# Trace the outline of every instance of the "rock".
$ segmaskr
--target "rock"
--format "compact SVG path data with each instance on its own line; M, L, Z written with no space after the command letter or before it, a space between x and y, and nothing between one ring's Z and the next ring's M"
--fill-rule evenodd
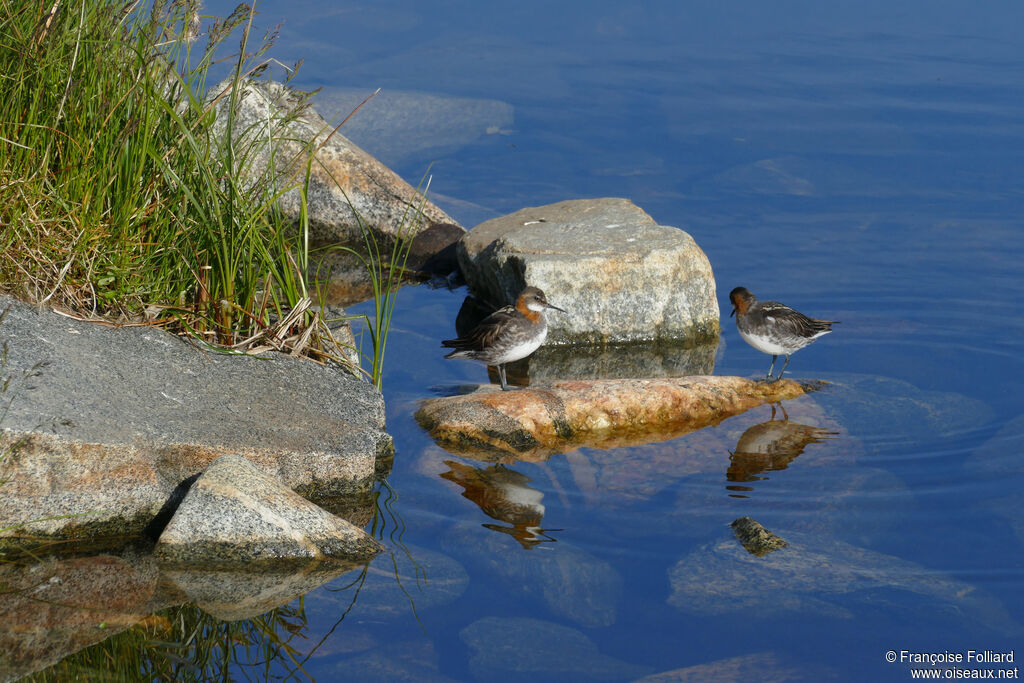
M761 557L786 546L787 542L777 535L767 530L759 523L749 517L742 517L733 521L730 525L739 541L747 551L756 556Z
M559 619L566 619L582 627L593 628L610 626L616 622L624 590L624 579L614 566L585 550L562 540L541 550L536 543L523 547L537 550L530 552L522 551L503 534L483 531L477 523L468 522L457 527L443 539L444 547L467 554L479 571L473 572L492 577L498 581L502 593L540 601L548 612ZM503 531L495 526L485 524L492 531ZM546 542L551 543L557 539L545 535Z
M997 481L1005 483L991 490L1007 490L1011 495L988 499L981 504L995 515L1005 520L1013 531L1019 544L1024 548L1024 501L1015 487L1006 487L1005 482L1012 481L1020 481L1024 474L1024 465L1021 461L1021 454L1024 450L1024 414L1008 421L988 440L979 446L966 460L965 468L977 480L991 482Z
M365 580L349 582L343 590L318 591L315 600L306 601L306 613L311 623L332 623L356 602L361 619L378 623L396 620L403 625L425 611L454 603L464 594L471 579L462 564L446 555L426 548L400 543L389 549L389 557L382 556L365 568Z
M158 540L153 553L161 564L177 567L234 568L280 564L293 561L340 559L356 562L370 559L384 547L362 530L316 506L295 493L278 480L264 473L239 455L224 455L214 461L192 485Z
M4 481L0 504L0 545L19 535L76 538L138 535L153 522L180 484L202 472L213 459L226 452L241 454L267 473L280 477L288 486L311 498L366 493L373 485L375 460L392 452L392 441L384 430L384 400L375 388L326 366L280 355L264 358L208 352L159 329L144 327L117 328L78 321L0 297L0 310L11 307L0 327L0 340L8 346L6 366L0 373L14 378L0 401L10 405L0 424L0 453L13 449L0 465ZM38 376L24 378L34 368Z
M457 683L458 680L440 673L442 659L437 651L434 641L424 635L415 640L397 640L392 636L369 651L345 659L332 658L336 663L322 679L341 681L357 681L364 683ZM347 627L344 638L330 639L334 641L349 639L352 628ZM324 655L324 647L317 649L317 655ZM324 646L329 646L331 641L327 641Z
M277 182L282 189L289 188L280 198L281 208L288 217L298 219L300 206L299 182L303 181L308 159L307 145L311 143L316 149L308 190L308 212L311 242L316 245L341 244L364 250L364 234L360 222L367 228L385 251L389 251L399 234L410 237L432 223L456 223L451 217L418 194L416 190L385 166L333 129L316 111L290 88L280 83L245 80L240 83L234 122L236 140L242 140L242 146L256 144L258 151L248 153L250 167L247 173L252 182ZM232 78L227 78L208 93L208 99L216 99L217 121L215 132L222 131L227 124ZM273 152L268 144L257 142L273 135L279 146L273 155L274 169L268 169Z
M736 377L702 376L695 377L631 380L560 381L534 388L504 391L488 387L466 395L427 399L416 413L416 419L439 445L453 453L482 459L543 461L552 455L584 446L607 449L667 440L717 423L760 404L793 398L819 388L820 384L785 379L770 383Z
M653 674L636 680L632 683L699 683L712 680L718 683L745 683L749 681L757 681L761 683L781 683L803 680L828 680L836 678L835 672L825 670L821 667L804 662L789 665L782 663L773 652L761 652L752 654L738 656Z
M762 557L753 555L732 539L719 540L698 548L669 570L670 604L686 612L702 615L743 614L746 620L755 615L772 623L797 613L803 619L818 615L834 618L852 618L856 604L868 604L873 611L883 606L888 613L903 615L913 624L930 622L941 615L964 628L983 628L985 633L1019 629L1001 602L970 584L940 575L936 571L893 556L858 547L820 535L786 531L787 546Z
M892 448L892 444L957 436L991 420L994 411L984 402L961 394L921 389L904 381L888 377L850 374L834 374L827 377L834 387L828 392L822 393L818 399L825 411L839 419L852 435L862 439L868 451L878 448L885 450Z
M479 224L459 242L458 257L465 279L473 291L496 306L511 304L524 286L533 284L546 292L548 299L568 313L549 316L548 344L632 342L658 340L697 344L715 341L719 334L719 314L714 277L707 257L684 230L659 225L636 205L625 199L608 198L570 201L526 209Z
M217 571L198 569L169 569L163 573L176 584L189 601L216 618L225 621L236 621L255 617L292 601L360 565L348 562L318 562L310 566L288 571L281 568L261 569L257 571Z
M430 276L444 278L458 270L457 243L466 233L465 228L451 223L436 223L418 233L414 238L410 246L406 267Z
M550 622L524 617L501 618L497 617L485 617L474 622L460 631L460 638L474 651L470 661L470 671L477 680L490 681L522 680L540 675L546 680L575 681L627 680L649 673L651 668L625 662L601 653L595 643L580 631Z

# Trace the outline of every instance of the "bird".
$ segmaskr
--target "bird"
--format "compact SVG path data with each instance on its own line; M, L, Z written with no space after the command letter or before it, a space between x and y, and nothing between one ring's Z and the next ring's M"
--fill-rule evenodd
M505 364L527 357L543 344L547 335L547 324L543 314L544 309L565 310L548 303L543 290L529 285L518 296L515 304L498 309L485 318L466 334L454 339L442 341L442 346L455 349L444 358L468 358L497 366L502 390L509 390L505 372Z
M788 365L791 354L808 345L818 338L831 332L831 326L839 322L811 318L777 301L759 301L746 287L737 287L730 292L729 297L733 307L729 317L735 315L739 333L743 340L759 351L772 355L772 362L766 379L772 378L777 356L784 354L786 359L777 379L781 379Z

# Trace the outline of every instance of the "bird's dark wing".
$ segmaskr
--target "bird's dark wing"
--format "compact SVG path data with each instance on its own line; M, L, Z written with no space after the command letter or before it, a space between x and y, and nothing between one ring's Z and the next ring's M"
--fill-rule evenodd
M811 318L783 304L772 301L761 302L761 312L765 319L772 319L786 332L794 336L805 337L810 337L825 331L830 331L831 327L836 321L830 321Z
M455 348L462 350L481 350L492 346L498 331L503 327L505 322L515 316L517 312L513 306L506 306L495 311L482 320L478 325L465 335L458 338L442 341L442 347Z

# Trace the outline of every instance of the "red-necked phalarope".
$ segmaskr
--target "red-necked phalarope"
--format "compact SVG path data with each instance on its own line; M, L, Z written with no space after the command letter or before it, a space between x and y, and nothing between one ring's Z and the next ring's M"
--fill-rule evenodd
M481 361L489 365L497 366L502 390L509 390L505 373L505 364L527 357L542 345L547 335L547 325L543 315L544 309L564 310L549 303L541 290L535 287L526 287L520 294L514 306L506 306L492 313L468 333L458 338L443 341L442 346L455 349L444 358L467 358Z
M839 322L811 318L776 301L758 301L750 291L743 287L737 287L731 291L729 296L733 309L729 316L736 315L738 331L743 340L759 351L772 355L772 361L767 378L771 378L777 357L783 354L787 357L777 379L781 379L789 362L791 354L831 331L831 325Z

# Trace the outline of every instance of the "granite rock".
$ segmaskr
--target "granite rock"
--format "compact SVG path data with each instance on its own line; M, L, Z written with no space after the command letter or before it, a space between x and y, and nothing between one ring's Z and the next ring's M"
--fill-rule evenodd
M243 81L239 83L233 137L248 146L255 140L274 138L278 145L272 154L271 145L256 143L256 151L248 153L246 173L251 182L274 182L285 191L280 198L281 209L292 219L298 219L301 197L298 185L305 177L310 142L316 150L307 195L311 243L316 245L341 244L360 250L364 249L364 225L387 253L399 235L410 236L434 223L451 224L455 221L392 171L338 132L288 86L274 82ZM214 86L207 98L217 102L217 131L226 127L229 109L231 78Z
M224 455L216 460L192 485L158 540L154 553L161 565L179 567L229 567L244 568L262 564L271 565L297 561L340 559L356 562L370 559L384 547L362 530L314 505L289 489L277 479L263 473L244 458L234 455Z
M720 330L715 281L709 261L690 235L678 228L659 225L651 217L629 200L612 198L564 201L546 206L529 208L482 223L467 233L459 243L458 256L465 280L476 294L496 306L511 304L527 284L543 289L551 302L567 312L549 317L548 344L629 342L658 340L699 344L716 340Z
M477 680L523 680L541 677L545 680L574 681L629 680L650 673L650 667L630 663L604 654L595 642L578 630L547 621L522 617L499 617L489 616L477 620L460 631L459 635L473 653L469 663L471 672Z
M0 342L8 352L2 374L12 378L0 405L6 408L0 430L0 475L4 481L0 504L0 543L25 535L67 538L138 535L153 523L184 484L226 451L244 456L264 471L282 479L289 487L313 499L366 493L372 486L376 459L393 451L391 438L384 430L384 400L375 388L329 367L281 355L257 357L205 352L182 339L153 327L116 327L79 321L0 297L0 310L10 309L0 325Z

